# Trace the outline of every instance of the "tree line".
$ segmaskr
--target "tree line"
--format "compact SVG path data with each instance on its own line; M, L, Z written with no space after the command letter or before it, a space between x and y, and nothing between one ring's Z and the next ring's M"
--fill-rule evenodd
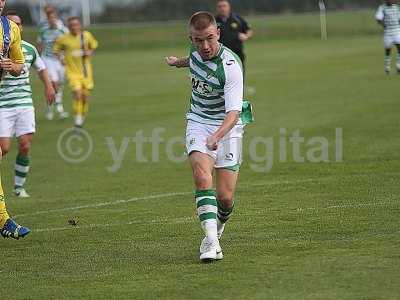
M120 4L116 1L107 5L102 13L92 16L92 21L96 23L129 22L159 21L185 19L195 11L202 10L215 11L216 0L148 0L139 5ZM319 11L318 0L231 0L232 8L237 12L244 15L270 14L279 13L291 13ZM384 1L381 0L324 0L328 10L363 8L375 8ZM29 8L24 4L20 3L9 7L11 9L16 9L22 16L26 24L32 24Z
M195 11L202 10L215 11L216 0L148 0L138 7L131 7L128 5L111 4L107 6L103 13L95 18L97 22L122 22L157 20L170 20L185 19ZM237 12L241 14L248 15L284 13L310 12L319 10L318 0L231 0L232 7ZM330 10L345 9L368 8L378 8L376 7L384 1L378 0L325 0L326 7Z

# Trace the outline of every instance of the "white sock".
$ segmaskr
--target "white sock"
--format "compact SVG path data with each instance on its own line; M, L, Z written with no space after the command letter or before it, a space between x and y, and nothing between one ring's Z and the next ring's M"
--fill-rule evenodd
M61 89L57 92L56 96L56 100L55 101L56 105L56 109L58 113L63 113L64 111L63 105L62 102L62 97L63 93Z
M82 126L84 122L84 117L81 115L76 115L75 120L75 125L78 126Z
M213 219L209 219L201 222L201 225L205 234L210 241L216 241L218 240L217 233L217 220Z
M195 196L197 211L199 217L201 225L205 234L209 240L214 241L218 241L217 234L217 203L215 190L198 190L195 192Z

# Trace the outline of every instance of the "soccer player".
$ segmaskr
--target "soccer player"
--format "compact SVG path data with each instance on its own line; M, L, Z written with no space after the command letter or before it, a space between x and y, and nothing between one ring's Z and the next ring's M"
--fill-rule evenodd
M397 5L395 0L386 0L384 4L379 7L376 13L375 18L379 24L383 26L384 30L384 37L383 39L385 51L384 65L384 69L386 74L390 74L391 68L391 50L394 45L397 47L397 64L396 62L397 71L400 75L400 13L399 6Z
M57 13L57 10L55 6L47 3L43 8L43 11L46 16L51 13L53 12ZM40 22L38 26L38 30L39 32L49 27L49 24L47 19L42 22ZM58 29L63 29L61 28L65 27L63 21L60 19L57 20L57 25Z
M2 149L3 156L9 152L11 144L11 139L15 135L18 141L18 152L15 165L15 169L14 192L17 197L26 198L29 196L24 187L30 167L30 162L29 155L31 148L32 139L35 132L35 116L32 97L32 92L30 84L30 74L29 69L33 66L37 71L41 80L44 84L47 103L51 104L55 98L55 93L47 72L46 68L35 47L25 41L22 41L22 50L25 61L25 66L20 76L16 77L7 74L0 83L0 145ZM8 19L18 26L22 33L22 19L14 12L7 12Z
M198 216L205 234L200 247L200 261L207 261L218 260L223 258L222 250L219 241L234 207L234 194L242 158L242 140L244 129L244 123L240 117L243 103L243 73L241 59L227 47L219 43L220 33L214 16L208 12L197 12L190 18L189 29L191 44L189 57L178 58L174 56L166 57L166 61L169 66L179 67L189 67L192 87L189 111L187 115L186 147L193 174L195 189L195 198ZM216 190L213 186L213 174L214 170L216 175Z
M69 84L74 96L75 126L79 128L82 127L88 112L89 104L89 95L94 85L91 59L98 46L98 42L97 41L90 32L82 30L81 22L79 17L72 17L68 19L68 27L70 32L57 39L53 47L54 53L58 55L59 59L63 60L66 66L66 73Z
M21 38L19 29L17 25L9 20L6 16L1 16L0 19L0 71L0 83L2 78L5 73L9 73L15 76L19 76L21 73L24 66L24 59L21 46ZM25 236L31 232L28 228L18 225L15 221L11 219L7 211L6 207L4 194L1 183L1 175L0 178L0 234L4 237L18 239ZM7 0L0 0L0 16L3 11ZM2 157L1 145L0 148L0 162Z
M220 29L220 42L230 49L239 56L242 61L244 67L246 57L244 51L243 43L252 37L253 31L245 20L240 16L232 12L231 6L229 0L217 0L217 13L216 20Z
M62 120L66 118L70 115L64 111L63 103L62 103L64 74L65 72L64 67L60 61L53 52L54 43L57 38L69 32L68 29L64 26L55 9L50 7L46 11L47 22L40 27L38 39L38 49L46 66L54 88L57 91L55 104L57 113ZM49 105L46 116L48 120L52 120L54 116L53 106Z

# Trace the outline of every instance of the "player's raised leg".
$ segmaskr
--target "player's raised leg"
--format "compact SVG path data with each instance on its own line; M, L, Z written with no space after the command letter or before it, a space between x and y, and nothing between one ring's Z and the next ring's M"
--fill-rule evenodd
M225 226L229 219L233 211L234 207L234 195L239 174L238 170L232 170L224 168L216 169L217 181L217 195L218 209L217 222L218 238L220 239L224 230Z
M205 237L200 248L200 260L205 261L215 260L220 249L217 234L217 206L216 193L213 187L213 180L212 176L214 164L213 160L209 155L196 151L190 153L189 159L192 169L194 181L196 189L195 194L195 198L198 216L205 235Z

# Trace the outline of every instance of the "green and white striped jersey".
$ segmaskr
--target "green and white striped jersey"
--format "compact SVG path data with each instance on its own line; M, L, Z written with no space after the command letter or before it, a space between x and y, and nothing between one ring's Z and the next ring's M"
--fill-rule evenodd
M192 46L190 53L190 72L192 88L190 103L190 109L187 115L187 119L200 123L211 125L221 125L225 118L227 113L234 110L241 112L243 101L243 78L242 63L239 57L228 48L220 44L220 49L216 57L210 60L203 60L197 50ZM240 120L237 125L242 125Z
M383 22L384 26L384 33L385 35L394 36L400 35L400 11L399 6L395 4L391 5L383 4L378 9L375 16L376 20L381 21Z
M57 28L50 28L48 24L46 23L42 24L40 27L39 31L39 35L37 41L43 45L43 51L42 56L49 57L56 57L53 51L53 46L55 41L61 36L69 32L68 28L66 28L60 20L60 22L57 26Z
M38 26L38 31L40 31L44 29L49 27L49 24L47 20L43 20L45 21L40 22ZM65 26L62 20L60 19L58 19L56 23L57 24L57 28L61 28Z
M39 56L37 49L32 45L26 41L22 41L22 48L25 59L25 65L22 72L20 76L16 77L9 74L5 75L0 84L0 109L3 109L19 107L33 107L32 92L30 82L30 74L29 70L33 65L37 71L41 71L45 69L45 65Z

